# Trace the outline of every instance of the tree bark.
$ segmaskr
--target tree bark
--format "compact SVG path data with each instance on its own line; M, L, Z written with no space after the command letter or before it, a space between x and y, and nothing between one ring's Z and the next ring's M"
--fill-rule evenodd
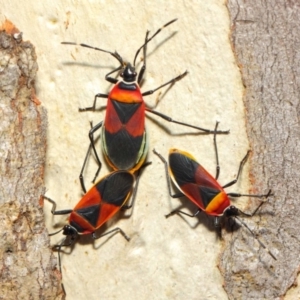
M246 220L249 225L277 257L277 261L273 260L250 235L245 228L241 228L231 235L227 233L226 244L220 260L220 268L224 278L224 285L230 299L278 299L285 295L287 291L294 283L299 269L300 236L299 225L300 220L299 189L300 150L299 143L299 83L300 5L299 1L245 0L228 0L228 7L230 14L232 32L231 39L236 58L241 70L242 77L245 88L244 103L246 108L247 130L252 151L251 166L251 174L253 181L253 192L260 193L272 189L274 195L261 209L256 217ZM252 209L257 203L253 201Z
M22 42L22 34L7 20L0 30L0 54L1 62L0 85L0 161L1 165L0 170L1 175L0 192L0 224L1 228L0 251L1 278L0 283L0 299L63 299L60 282L61 276L56 267L56 261L49 246L49 237L44 223L43 208L43 202L41 198L45 191L43 180L46 148L46 135L47 119L46 112L35 95L34 83L37 70L37 66L35 50L31 42Z

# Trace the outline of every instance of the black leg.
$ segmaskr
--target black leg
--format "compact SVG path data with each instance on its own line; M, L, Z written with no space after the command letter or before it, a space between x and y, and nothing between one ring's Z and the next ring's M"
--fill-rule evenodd
M94 99L93 106L84 108L79 108L79 112L90 111L95 111L97 99L100 98L106 98L107 100L108 96L109 95L105 94L99 93L95 95Z
M142 82L144 74L146 70L146 58L147 52L146 54L147 50L147 41L149 33L149 31L147 31L146 34L144 46L143 51L143 65L140 71L138 77L137 82L140 86L141 81Z
M93 135L94 133L95 132L100 129L103 123L103 121L102 121L93 127L91 129L89 133L90 144L85 157L83 165L81 169L79 177L81 186L84 193L86 193L86 189L85 187L83 174L87 161L89 155L92 148L95 155L98 166L98 168L96 172L92 182L94 183L100 172L102 164L100 160L97 152L95 147ZM91 125L92 126L92 122Z
M180 80L188 74L188 73L186 70L184 73L174 78L158 87L152 90L150 90L146 92L142 93L142 96L147 96L152 94L156 91L167 85L174 84L175 82Z
M95 233L92 233L93 240L94 239L98 239L109 234L116 233L118 232L121 233L124 238L128 241L130 240L130 239L121 228L117 227L118 228L115 228L109 231L98 236L95 235Z
M84 193L85 195L86 191L84 180L83 173L86 165L87 159L90 153L91 147L92 149L92 144L90 144L85 157L83 165L81 169L79 177L81 186Z
M52 206L51 213L54 215L59 215L68 214L72 212L72 210L66 210L56 211L56 202L48 197L44 196L42 197L52 203ZM58 250L58 263L60 272L62 275L61 260L61 254L60 256L61 248L64 246L68 246L74 243L74 241L71 237L71 242L68 244L64 244L66 240L65 238L61 243L62 244L56 245L53 248L53 249ZM63 228L58 231L50 234L48 235L51 236L52 236L62 231L65 228ZM65 289L63 283L61 284L64 294L66 294Z
M226 194L230 197L242 197L244 196L258 198L266 198L266 201L261 201L261 202L257 207L252 213L246 213L238 209L238 212L243 215L249 217L250 217L254 216L261 206L266 202L267 202L268 197L273 196L273 193L272 195L271 190L269 190L267 194L248 194L230 193Z
M199 208L194 214L190 214L180 210L178 210L177 209L172 211L168 214L164 216L167 218L175 214L181 214L185 215L189 217L196 217L201 211Z
M137 172L136 179L136 181L134 189L132 195L130 204L122 206L122 209L125 210L131 209L134 205L137 193L137 191L140 179L141 173L142 170L149 165L153 163L151 162L147 162L143 164ZM129 214L128 218L130 216Z
M180 192L176 194L172 194L171 183L169 174L168 169L168 164L166 160L165 160L163 156L154 149L153 150L154 154L155 154L161 159L164 164L165 168L166 180L167 178L167 183L169 194L172 198L179 198L185 196L182 192Z
M212 134L228 134L229 132L229 130L225 131L219 131L211 130L199 127L182 122L181 122L174 120L170 117L166 115L159 112L153 110L149 108L146 108L146 111L150 112L160 117L169 122L175 123L180 125L196 129L205 132L203 133Z
M243 167L249 156L250 152L250 150L248 150L247 153L240 163L240 164L237 176L235 177L237 178L223 186L223 188L226 188L233 185L237 182L240 175Z
M62 277L61 259L61 247L62 247L65 240L64 239L60 245L55 245L57 246L58 254L58 258L59 270L61 274ZM65 290L64 285L65 284L61 283L61 286L65 295L66 295L66 291Z
M53 215L60 215L69 214L73 211L72 209L68 209L64 210L56 211L56 202L48 197L44 195L43 194L43 198L47 200L51 203L52 203L52 207L51 212Z
M97 152L95 147L94 138L93 136L95 132L101 128L103 124L103 121L101 121L90 130L89 133L90 144L91 144L98 166L98 170L97 170L94 178L92 182L94 183L101 169L102 164L100 160Z
M110 77L110 75L121 70L124 66L124 62L122 65L112 71L107 74L106 73L105 80L113 84L116 84L118 81L118 79L113 77Z
M216 141L217 129L219 122L216 122L216 124L214 132L214 144L216 159L216 174L215 179L217 180L219 176L220 170L219 160L218 156L217 143Z
M74 244L75 240L76 239L72 237L70 242L67 244L65 244L66 239L64 239L61 243L61 244L56 245L51 249L56 250L58 251L58 260L59 270L61 274L62 277L61 257L61 248L66 246L70 246ZM65 295L66 295L66 291L65 290L64 285L65 284L61 283L62 288Z
M216 216L214 218L214 226L216 229L217 236L221 239L222 239L222 217Z

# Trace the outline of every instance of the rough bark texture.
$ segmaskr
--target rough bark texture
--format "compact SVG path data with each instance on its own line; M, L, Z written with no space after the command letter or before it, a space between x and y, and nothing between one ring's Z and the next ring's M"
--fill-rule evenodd
M224 285L230 299L278 299L283 296L295 281L299 268L300 258L299 253L300 249L299 218L300 211L299 200L299 171L300 167L299 126L299 81L300 5L299 1L246 0L228 0L228 7L230 14L232 30L232 42L237 61L240 66L245 89L244 101L246 109L248 134L253 154L251 161L251 172L255 191L265 191L270 187L275 194L263 208L258 216L246 221L277 256L277 261L272 260L264 250L258 251L258 243L244 230L238 230L232 236L228 235L224 252L220 260L220 268L225 279Z
M46 143L46 114L35 95L34 82L37 70L36 56L33 45L29 42L23 42L21 33L8 21L1 27L0 38L0 61L1 65L0 80L0 169L1 176L0 187L0 226L1 230L0 249L0 299L63 299L60 283L60 275L56 268L56 261L50 250L48 234L45 229L41 197L45 190L43 183Z

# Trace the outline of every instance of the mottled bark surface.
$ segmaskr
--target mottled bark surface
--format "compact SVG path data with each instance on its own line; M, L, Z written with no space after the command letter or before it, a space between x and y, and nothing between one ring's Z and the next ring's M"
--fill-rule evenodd
M278 260L274 261L266 252L259 248L258 244L244 229L236 231L233 235L227 234L225 250L220 259L220 268L224 278L224 285L230 299L278 299L283 296L295 281L300 261L300 245L299 216L300 212L299 197L299 172L300 168L299 125L299 93L300 5L299 1L265 1L255 0L251 1L229 0L228 5L231 20L233 49L236 55L237 62L240 66L245 90L244 102L246 108L247 128L249 139L253 154L250 160L254 191L265 191L271 188L275 194L261 210L258 216L246 221L276 255Z
M1 176L0 185L0 226L1 230L0 249L0 299L62 299L62 293L59 280L60 275L56 268L56 261L50 250L48 234L45 229L41 197L45 190L43 183L46 143L46 128L47 122L46 114L35 95L34 82L37 70L36 55L33 45L29 42L22 42L22 36L10 22L6 22L3 26L0 33L0 61L1 65L0 82L0 169Z

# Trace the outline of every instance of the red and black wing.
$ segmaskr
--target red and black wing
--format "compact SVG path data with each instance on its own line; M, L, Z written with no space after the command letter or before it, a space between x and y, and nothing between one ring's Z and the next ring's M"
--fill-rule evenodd
M194 157L187 152L175 149L171 149L169 155L169 164L170 176L178 188L196 205L202 210L211 215L222 215L225 208L229 206L230 203L226 193L216 180L196 161Z
M124 205L131 195L134 181L134 178L132 174L126 171L117 171L109 174L96 183L83 197L76 206L71 214L69 219L70 225L76 228L79 233L83 234L92 233L101 226L115 214Z

